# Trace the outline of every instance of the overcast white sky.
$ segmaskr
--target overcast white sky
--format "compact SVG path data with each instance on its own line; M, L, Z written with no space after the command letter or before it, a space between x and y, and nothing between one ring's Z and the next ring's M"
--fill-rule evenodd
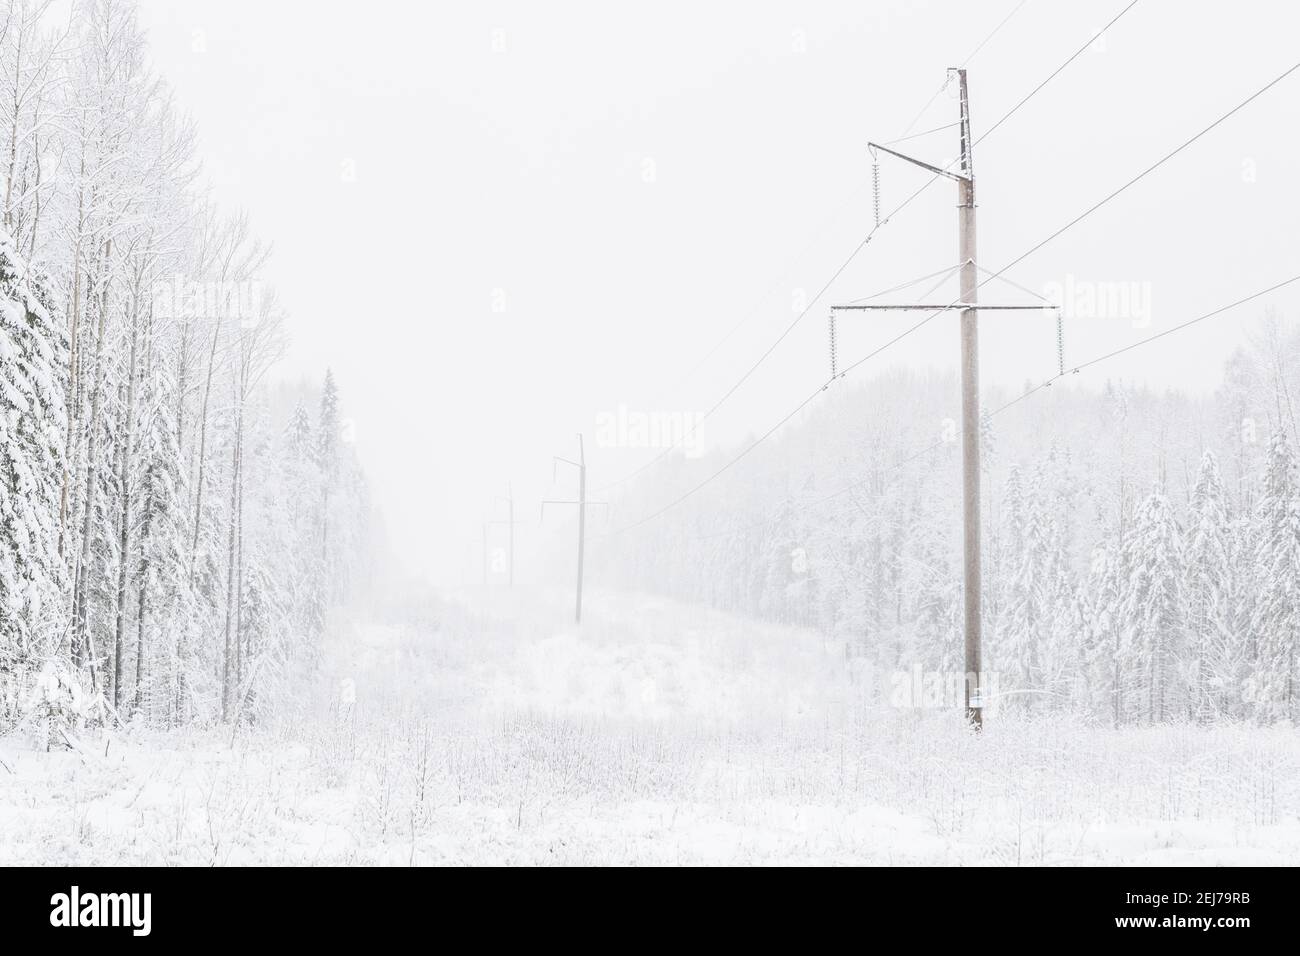
M456 3L272 3L249 0L145 0L142 11L157 65L197 123L207 175L222 202L246 208L276 250L267 276L291 314L292 349L279 373L290 379L335 368L362 456L402 554L452 579L472 564L487 499L513 479L522 517L532 520L551 479L550 454L573 455L575 431L593 435L597 413L618 408L687 413L706 410L793 317L794 290L820 288L871 226L869 139L895 139L945 78L1019 1L992 2ZM1143 0L1091 49L976 149L981 265L999 269L1297 61L1300 5L1275 1ZM1084 360L1300 272L1300 73L1010 273L1033 290L1062 279L1150 283L1151 327L1113 320L1071 323L1066 334L1070 358ZM977 137L1128 2L1030 0L968 65ZM956 262L955 186L940 182L889 225L836 283L826 302L842 302ZM819 306L715 419L707 435L723 443L766 428L826 377L825 309ZM1223 357L1263 305L1223 317L1098 372L1199 389L1216 385ZM1046 317L987 314L982 326L984 381L1017 385L1055 370L1055 329ZM899 364L953 364L956 320L934 322L862 376ZM840 347L851 361L916 318L855 318ZM589 438L593 485L626 473L654 452L594 449ZM885 159L884 205L899 203L926 175ZM938 162L955 154L955 130L902 143L899 148ZM942 94L914 128L922 131L956 119L956 101ZM1300 300L1295 287L1268 300L1295 316ZM749 320L693 375L686 375L744 316ZM1013 288L984 288L985 301L1026 301Z

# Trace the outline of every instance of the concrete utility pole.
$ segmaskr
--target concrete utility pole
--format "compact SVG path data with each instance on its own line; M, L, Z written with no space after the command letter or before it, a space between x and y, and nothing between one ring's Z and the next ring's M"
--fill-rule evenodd
M496 496L495 501L503 501L507 503L507 519L487 521L485 525L508 525L508 586L512 589L514 580L514 531L515 525L522 522L516 522L514 515L514 504L512 486L508 483L507 496Z
M982 604L979 386L977 309L967 308L961 311L961 355L964 567L964 649L966 704L967 718L978 731L982 726L981 662L982 654ZM976 247L976 209L968 94L966 70L958 69L960 112L961 170L965 178L959 182L959 228L960 296L963 303L975 305L978 286Z
M870 150L884 152L938 175L955 180L958 186L958 241L960 261L960 301L943 305L857 305L835 306L832 310L958 310L960 314L962 421L964 588L964 615L965 713L976 731L982 727L981 669L982 665L980 438L978 343L978 310L1042 310L1051 306L990 305L980 307L977 303L978 280L975 189L966 70L958 68L949 71L957 77L960 102L960 172L940 168L871 142Z
M574 500L558 500L548 499L542 501L542 514L544 518L545 505L576 505L578 509L578 525L575 623L581 622L584 567L586 510L588 504L607 506L608 502L588 502L586 495L586 469L583 436L578 433L579 455L577 462L557 456L553 457L553 480L555 464L562 463L577 467L579 476L578 498Z

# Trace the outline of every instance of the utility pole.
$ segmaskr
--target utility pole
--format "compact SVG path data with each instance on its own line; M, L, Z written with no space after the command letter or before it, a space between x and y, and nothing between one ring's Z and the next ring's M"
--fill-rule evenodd
M542 501L542 515L544 519L545 505L574 505L578 506L577 539L577 557L575 623L581 623L583 582L584 576L586 510L588 503L608 507L608 502L588 502L586 495L586 469L583 436L578 433L579 453L577 462L558 456L553 456L553 482L557 463L564 463L577 468L579 477L578 496L577 500L560 500L548 499Z
M506 496L496 496L494 500L507 502L507 518L503 520L493 520L486 522L486 525L499 525L503 524L508 526L508 586L513 589L515 563L514 556L514 533L515 525L522 522L516 522L514 516L514 503L512 485L508 484Z
M978 363L978 316L976 308L964 308L960 316L961 353L964 579L964 649L966 718L978 731L982 726L981 666L982 662L982 607L979 374ZM960 116L961 170L965 178L959 182L959 226L960 296L962 302L973 306L976 302L978 283L976 251L976 208L968 93L966 70L958 69Z
M512 487L508 482L506 502L508 506L507 524L508 528L508 586L513 588L514 574L514 505Z
M901 310L905 309L956 310L960 312L960 371L962 406L964 663L965 667L964 696L966 718L977 731L982 727L983 701L981 683L982 651L980 450L978 311L1027 309L1039 311L1052 306L977 305L978 280L975 185L966 70L956 67L949 72L957 77L960 103L960 173L937 167L874 143L868 144L873 154L878 150L939 175L955 180L958 186L958 243L960 260L959 301L944 305L850 305L833 307L831 328L832 342L832 377L838 374L834 366L834 310Z

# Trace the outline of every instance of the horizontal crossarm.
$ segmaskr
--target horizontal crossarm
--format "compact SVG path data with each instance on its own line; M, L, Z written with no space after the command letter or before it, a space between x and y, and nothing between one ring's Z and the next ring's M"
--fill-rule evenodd
M1047 304L1025 305L990 305L970 303L945 303L943 304L856 304L836 305L831 307L833 311L856 310L892 311L921 310L933 311L956 310L961 311L971 309L980 311L999 310L1048 311L1060 310L1058 306Z

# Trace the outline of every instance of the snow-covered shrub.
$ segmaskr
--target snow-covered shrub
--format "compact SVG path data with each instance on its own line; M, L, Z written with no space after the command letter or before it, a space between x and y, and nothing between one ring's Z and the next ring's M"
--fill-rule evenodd
M96 698L86 695L72 671L54 662L47 662L39 672L22 707L27 720L35 731L35 743L44 750L53 745L68 745L68 735L97 719Z

